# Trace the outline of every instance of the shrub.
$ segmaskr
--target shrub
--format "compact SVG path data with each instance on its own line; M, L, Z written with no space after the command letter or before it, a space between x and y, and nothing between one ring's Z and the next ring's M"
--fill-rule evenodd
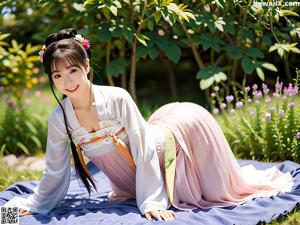
M248 86L239 91L234 90L234 96L232 95L222 98L222 92L216 88L212 95L212 104L219 107L213 108L213 113L217 115L216 118L219 122L233 150L238 157L269 161L287 160L292 160L300 162L300 112L298 90L300 72L297 70L297 77L294 84L289 83L288 87L283 87L283 83L277 80L272 96L268 87L264 82L261 91L255 83L251 88Z

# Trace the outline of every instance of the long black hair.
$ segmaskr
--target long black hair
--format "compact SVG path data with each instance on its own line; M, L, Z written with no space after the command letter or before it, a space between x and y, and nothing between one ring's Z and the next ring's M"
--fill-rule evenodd
M85 49L80 42L73 38L78 34L74 29L70 28L68 29L64 29L56 33L49 35L45 41L46 48L43 55L43 64L45 71L48 75L51 89L53 94L55 98L62 110L63 114L65 127L69 138L76 171L86 188L90 196L92 185L96 191L97 189L95 183L93 179L85 170L83 166L80 161L77 151L70 132L68 128L68 123L65 111L63 107L57 97L54 90L54 85L52 77L52 72L58 63L66 61L74 65L79 65L83 66L86 61L87 61L91 54L89 49ZM92 84L93 74L92 70L91 68L88 77Z

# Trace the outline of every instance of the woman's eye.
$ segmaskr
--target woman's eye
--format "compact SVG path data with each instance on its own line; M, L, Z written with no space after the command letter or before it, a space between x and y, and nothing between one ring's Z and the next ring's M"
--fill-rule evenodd
M60 78L60 76L61 75L57 74L52 77L56 79Z
M73 73L77 71L76 69L73 69L69 72L72 73Z

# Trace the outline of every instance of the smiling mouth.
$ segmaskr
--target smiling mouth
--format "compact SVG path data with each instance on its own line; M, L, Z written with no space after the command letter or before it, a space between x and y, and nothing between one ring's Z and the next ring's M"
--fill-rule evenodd
M71 89L66 89L66 91L70 92L74 92L78 89L79 85L78 84L75 88Z

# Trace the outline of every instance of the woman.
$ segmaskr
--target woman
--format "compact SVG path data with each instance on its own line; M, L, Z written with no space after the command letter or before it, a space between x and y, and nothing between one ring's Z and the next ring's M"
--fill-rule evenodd
M241 204L255 197L267 197L291 190L293 183L290 173L282 174L276 167L263 171L259 171L250 166L240 168L219 126L210 113L200 106L193 103L171 103L163 106L154 112L147 123L143 118L134 102L126 90L117 87L99 86L91 83L92 73L89 62L89 42L72 29L64 29L48 37L45 42L46 47L40 54L45 70L48 75L53 93L59 104L48 119L48 134L46 154L46 168L40 183L33 193L21 206L21 215L29 215L33 213L46 213L51 210L65 197L70 181L70 154L68 142L70 142L76 170L89 193L95 182L86 168L82 158L81 151L97 166L104 172L111 181L112 191L108 196L110 200L136 198L138 208L147 219L174 220L177 214L168 208L172 205L179 210L192 210L198 208L220 207ZM53 86L60 92L66 96L62 101L58 100L54 93Z

